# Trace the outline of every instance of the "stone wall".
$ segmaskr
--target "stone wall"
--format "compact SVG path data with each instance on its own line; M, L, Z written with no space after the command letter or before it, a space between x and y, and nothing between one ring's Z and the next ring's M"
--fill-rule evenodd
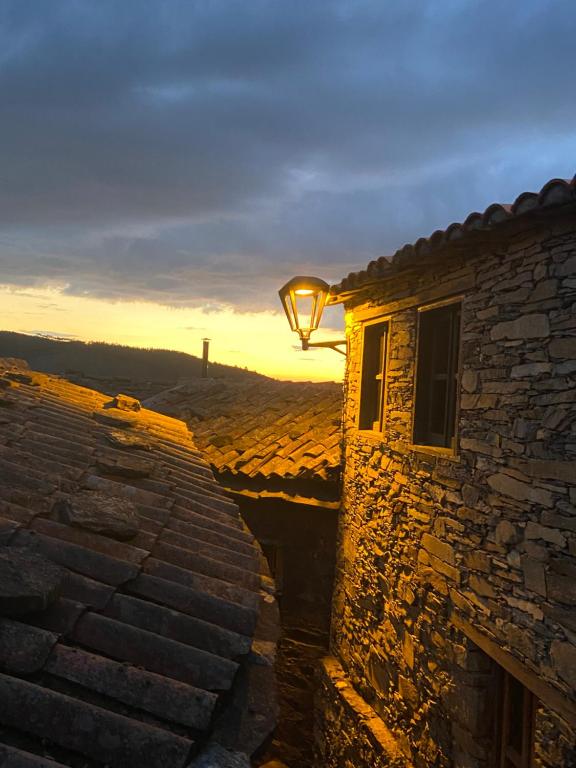
M393 736L372 708L358 695L350 684L341 666L335 658L325 658L319 666L317 673L316 698L316 727L318 752L317 767L338 765L344 768L404 768L405 760Z
M535 766L561 768L576 765L576 470L575 394L576 356L576 237L573 214L548 218L458 255L445 254L442 260L378 286L346 306L350 350L346 380L345 477L333 615L332 646L357 694L378 714L395 737L408 765L471 768L490 768L493 743L489 705L493 696L494 659L538 695ZM461 378L457 453L413 448L412 433L417 307L462 294ZM380 315L391 318L383 433L361 432L356 428L359 394L362 320ZM319 727L319 738L330 740L332 757L321 764L323 768L377 766L377 753L352 763L338 757L342 728L327 732Z

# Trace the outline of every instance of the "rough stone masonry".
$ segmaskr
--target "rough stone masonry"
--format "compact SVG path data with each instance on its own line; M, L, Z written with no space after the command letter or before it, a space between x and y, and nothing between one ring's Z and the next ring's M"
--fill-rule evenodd
M416 264L344 294L349 344L344 423L345 473L332 634L332 655L321 671L317 713L318 764L326 768L368 768L403 765L421 768L495 768L496 674L502 667L536 695L533 765L543 768L568 768L576 765L576 321L576 206L530 214L460 248L442 248ZM441 451L413 446L413 419L418 307L450 297L462 297L462 316L456 450ZM390 322L382 431L358 430L363 324L379 316Z

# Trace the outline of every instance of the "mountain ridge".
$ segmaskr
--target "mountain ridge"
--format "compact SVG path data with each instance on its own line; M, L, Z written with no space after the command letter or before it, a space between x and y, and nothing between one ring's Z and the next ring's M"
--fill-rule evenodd
M90 386L97 382L120 384L124 381L130 385L125 388L133 391L143 387L148 395L150 389L143 384L155 383L163 387L175 384L184 379L201 377L202 361L199 357L180 351L125 346L103 342L90 342L56 339L38 335L30 335L8 331L0 331L0 357L13 357L25 360L33 370L62 375L74 382ZM258 373L242 368L214 362L209 364L209 377L214 378L226 378L252 380L270 378ZM106 386L99 389L106 392Z

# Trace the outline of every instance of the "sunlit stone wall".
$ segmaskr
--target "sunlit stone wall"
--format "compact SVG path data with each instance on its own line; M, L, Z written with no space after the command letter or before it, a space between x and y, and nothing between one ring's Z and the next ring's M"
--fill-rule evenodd
M573 214L535 222L529 219L519 232L470 248L465 256L443 256L424 269L399 276L346 305L350 347L346 383L345 446L346 465L333 616L332 654L343 665L341 686L324 670L318 697L318 765L327 768L388 766L377 745L362 737L367 717L340 693L346 684L393 735L407 765L425 767L492 768L495 674L490 655L526 677L542 694L536 717L536 766L560 768L576 765L576 435L575 431L576 317L576 233ZM463 300L459 448L455 456L438 455L411 446L417 306L461 293ZM359 396L361 321L374 308L391 317L383 434L359 432L356 427Z

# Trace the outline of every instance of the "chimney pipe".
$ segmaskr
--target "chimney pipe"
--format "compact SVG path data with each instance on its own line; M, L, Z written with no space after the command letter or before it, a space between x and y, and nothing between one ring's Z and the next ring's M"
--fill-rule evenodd
M208 378L208 366L209 352L209 348L210 338L204 338L203 341L202 369L201 376L203 378Z

